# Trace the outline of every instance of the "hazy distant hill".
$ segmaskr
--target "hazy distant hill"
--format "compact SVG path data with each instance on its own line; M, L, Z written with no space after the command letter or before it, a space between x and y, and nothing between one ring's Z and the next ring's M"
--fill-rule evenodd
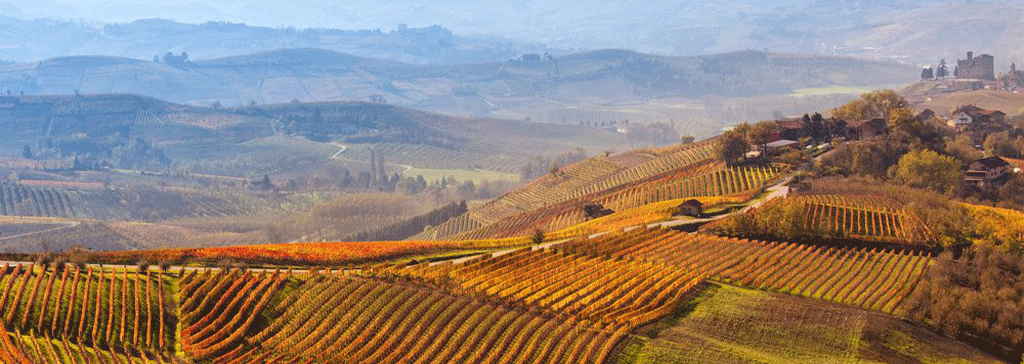
M436 65L420 65L359 57L331 51L307 48L272 51L218 59L169 63L109 57L67 57L0 67L0 92L35 94L70 93L127 93L144 95L180 103L209 106L216 102L230 106L308 101L369 100L373 97L398 105L470 115L487 115L492 110L510 104L518 105L533 100L573 103L579 102L616 103L667 97L701 98L709 96L745 96L789 93L798 88L838 86L870 86L908 83L917 77L917 69L903 65L838 57L805 56L748 51L701 57L665 57L618 50L593 51L545 60Z
M159 19L146 19L125 23L101 24L41 19L29 20L0 16L0 60L26 62L58 57L84 55L104 55L148 60L154 56L162 56L168 52L186 52L199 59L209 59L283 48L316 47L366 56L386 58L415 63L481 62L506 60L528 52L543 52L547 49L538 43L516 42L495 37L474 37L458 35L440 25L420 28L402 27L384 32L379 29L367 30L307 29L259 27L227 22L207 22L200 24L188 24Z
M148 97L122 94L84 95L0 96L0 156L20 156L27 145L36 158L69 161L77 157L86 163L111 162L114 168L152 170L174 170L242 176L258 176L312 163L356 170L368 167L369 148L390 150L387 163L420 168L481 169L513 173L537 156L552 156L578 147L594 153L609 149L674 142L674 135L657 135L645 139L592 127L543 124L497 119L456 117L388 105L359 102L292 103L234 108L196 107L170 103Z

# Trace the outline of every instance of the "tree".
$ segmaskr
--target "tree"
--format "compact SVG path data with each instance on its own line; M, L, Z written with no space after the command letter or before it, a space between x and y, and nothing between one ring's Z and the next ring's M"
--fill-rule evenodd
M984 141L983 145L988 155L1015 158L1019 158L1024 157L1024 137L1019 137L1015 139L1011 140L1004 134L997 133L988 135Z
M543 230L538 228L534 230L534 232L531 237L531 243L535 245L542 244L545 240L545 234Z
M734 130L723 134L718 150L718 159L731 166L735 161L743 157L746 152L749 148L749 144L744 136Z
M696 139L692 136L688 135L684 135L680 136L680 143L683 144L690 144L694 142L695 140Z
M891 111L887 121L887 126L890 131L901 131L910 132L914 131L914 124L920 121L915 118L913 110L908 107L896 109Z
M827 132L823 116L819 113L815 112L810 118L810 122L809 129L805 130L805 133L809 136L816 142L820 142L826 139L827 135L826 136Z
M930 67L926 67L922 69L921 78L922 80L926 80L934 78L934 72L932 68Z
M858 99L832 110L832 115L837 118L845 120L862 120L879 118L888 120L892 111L897 109L910 107L910 105L898 92L891 90L879 90L863 94Z
M909 152L901 157L893 172L893 177L895 181L912 187L929 189L940 192L950 194L956 191L960 185L963 177L959 162L950 157L941 155L928 149L918 149Z
M777 128L774 122L768 121L755 124L747 133L748 140L751 145L757 145L762 152L766 151L766 146L769 142L773 134L776 133Z

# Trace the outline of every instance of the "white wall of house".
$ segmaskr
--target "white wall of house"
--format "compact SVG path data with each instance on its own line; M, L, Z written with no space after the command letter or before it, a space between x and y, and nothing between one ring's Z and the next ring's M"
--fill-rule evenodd
M953 119L949 120L947 124L952 127L965 126L969 125L973 123L973 118L966 113L960 113L955 115Z

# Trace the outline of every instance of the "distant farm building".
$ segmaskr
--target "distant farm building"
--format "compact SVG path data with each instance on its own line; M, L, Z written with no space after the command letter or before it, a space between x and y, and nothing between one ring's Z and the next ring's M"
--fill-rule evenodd
M785 119L780 119L775 121L777 128L777 137L770 138L774 141L781 140L798 140L803 136L804 130L803 118L787 118Z
M977 79L995 81L994 64L994 57L987 54L983 54L977 57L973 57L973 52L967 52L967 59L963 60L958 60L957 65L954 71L954 76L959 79Z
M927 121L931 119L936 116L936 114L933 110L929 109L926 109L914 117L916 118L916 119L923 122Z
M788 193L791 194L803 193L807 193L811 192L812 188L811 184L806 182L792 182L788 187Z
M774 141L766 144L766 151L771 152L779 152L787 150L794 150L798 149L799 143L796 141L783 139L781 140Z
M703 216L703 204L699 201L695 199L690 199L677 206L675 215L680 216L685 216L696 217L698 218Z
M614 214L613 210L603 207L603 205L591 203L583 205L583 209L589 220L590 219L594 219Z
M886 134L886 120L877 118L848 122L846 125L847 138L850 140L866 140L881 136Z
M964 133L972 137L974 145L981 145L988 136L993 134L1006 133L1013 128L1006 122L1006 115L1003 111L982 109L973 105L967 105L959 108L953 111L949 120L947 120L947 125L954 129L957 133Z
M967 166L967 170L965 174L965 182L978 185L987 185L997 181L1008 175L1013 171L1014 167L1005 160L999 157L989 157L974 161Z
M541 54L531 53L529 54L524 54L521 56L521 60L524 61L540 61L541 59Z
M973 105L967 105L959 108L953 111L952 117L947 123L949 126L961 131L986 127L999 126L1006 126L1006 113L996 110L986 110Z

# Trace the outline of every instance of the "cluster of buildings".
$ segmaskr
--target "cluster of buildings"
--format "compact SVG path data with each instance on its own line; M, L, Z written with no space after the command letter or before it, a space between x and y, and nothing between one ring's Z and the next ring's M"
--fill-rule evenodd
M848 140L867 140L887 134L887 124L885 119L870 119L851 121L846 121L832 117L821 120L822 128L830 135L844 136ZM800 145L799 140L808 134L808 126L802 117L793 117L774 120L775 130L770 136L766 145L768 152L772 153L792 149L797 149ZM760 156L760 151L753 151L748 157Z
M1006 113L998 110L988 110L972 105L966 105L953 110L946 120L946 125L959 134L969 136L976 148L981 148L986 139L993 136L1001 136L1008 140L1013 126L1009 123ZM1001 183L1012 173L1018 173L1024 170L1024 160L1019 160L1001 157L991 157L974 161L965 167L965 182L975 185L988 185ZM770 136L766 145L768 154L778 154L787 150L794 150L800 147L799 139L808 134L808 125L806 119L794 117L774 120L775 131ZM833 133L845 136L848 141L869 140L888 134L886 119L870 119L850 121L829 118L820 121ZM937 116L932 110L925 110L916 116L920 120L924 121ZM755 150L747 153L747 158L761 157L761 150Z

